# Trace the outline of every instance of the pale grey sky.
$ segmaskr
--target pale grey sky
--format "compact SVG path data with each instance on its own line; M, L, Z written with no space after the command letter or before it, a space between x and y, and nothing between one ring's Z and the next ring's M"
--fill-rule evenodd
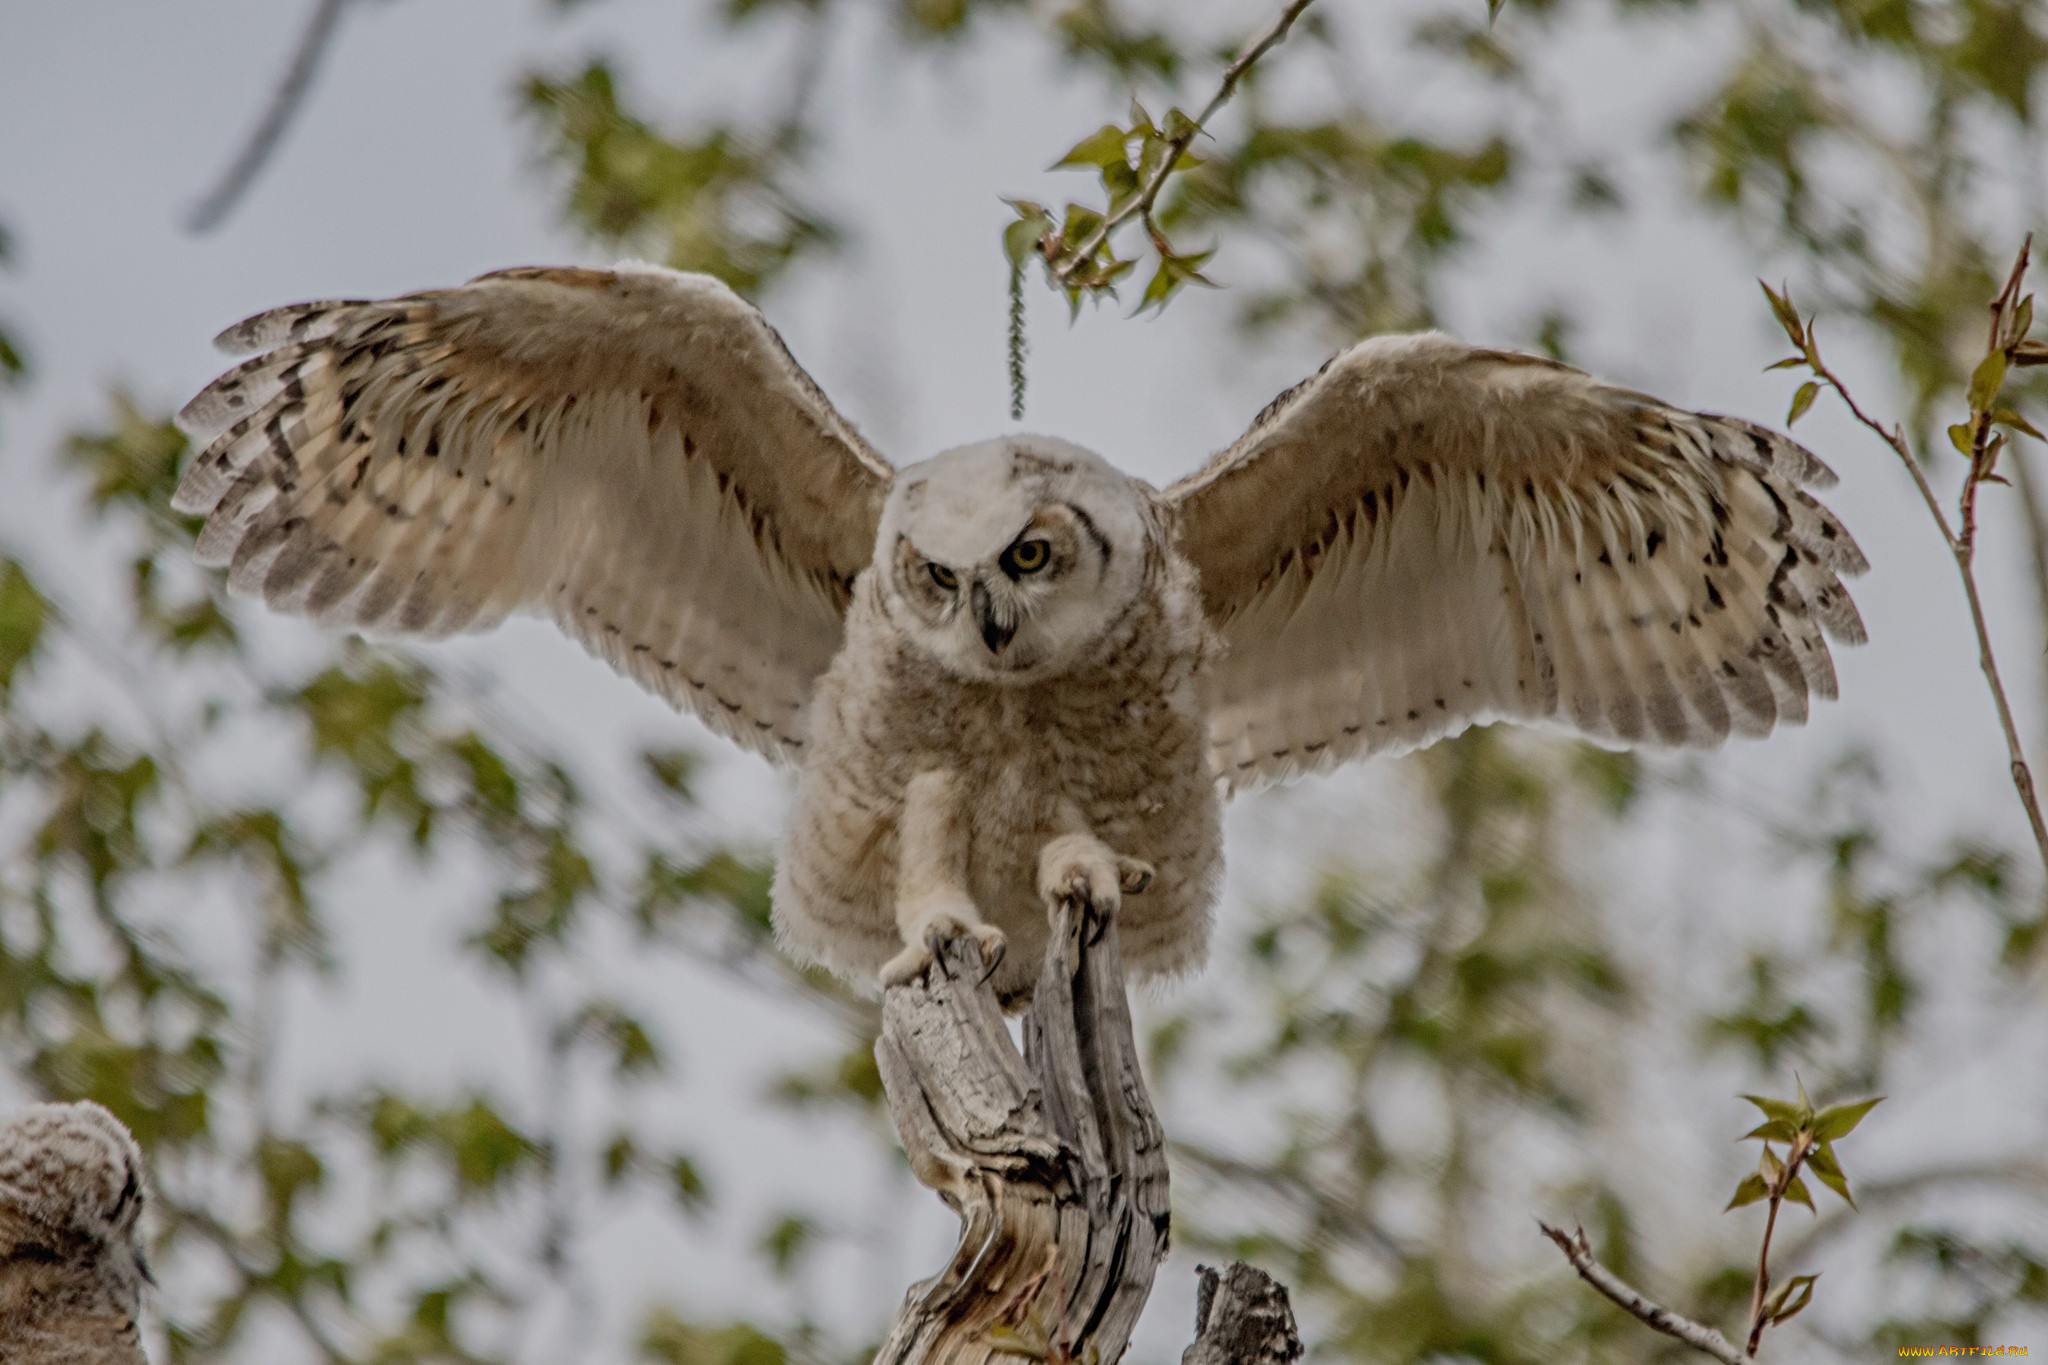
M609 53L653 104L682 118L777 91L788 57L772 30L738 46L705 38L704 4L606 0L562 18L540 0L461 0L356 6L277 159L223 230L195 239L179 223L259 111L310 4L253 0L0 0L0 213L20 248L16 271L0 277L0 308L33 352L35 384L0 410L0 543L21 551L82 604L111 602L116 582L77 571L87 533L49 455L63 432L98 417L109 380L169 407L221 367L207 339L243 314L291 299L393 292L453 282L502 265L588 258L557 220L554 192L511 108L518 74ZM814 191L855 233L845 254L805 266L766 309L833 399L900 461L1006 428L1001 195L1084 195L1087 180L1040 169L1123 104L1093 80L1058 78L1040 46L1008 36L940 75L864 17L850 23L819 99L831 140ZM1830 498L1876 567L1854 585L1873 643L1838 655L1844 701L1819 709L1810 728L1701 760L1732 801L1792 810L1819 766L1857 739L1880 747L1926 847L1972 826L2025 846L1955 580L1892 458L1823 403L1799 431L1844 477ZM616 1274L615 1305L667 1293L710 1315L780 1306L752 1263L718 1249L750 1236L768 1210L818 1197L907 1226L902 1264L828 1263L829 1299L843 1323L875 1319L951 1240L951 1222L928 1196L899 1186L850 1129L746 1115L765 1059L819 1054L826 1034L705 973L629 984L665 1005L678 1037L685 1084L649 1102L663 1123L705 1150L733 1203L717 1224L683 1245L631 1226L599 1252ZM1583 361L1678 401L1776 422L1793 384L1760 368L1781 350L1752 281L1776 266L1684 208L1673 184L1652 178L1628 227L1575 224L1543 208L1499 214L1448 277L1446 323L1474 339L1515 340L1552 300L1584 302ZM1266 400L1323 358L1311 340L1242 342L1227 291L1190 293L1156 321L1096 310L1069 327L1062 302L1033 292L1030 426L1082 442L1160 482L1231 440ZM371 1064L424 1080L502 1065L503 1009L436 966L454 925L411 917L397 864L381 870L343 931L348 981L298 1001L307 1081ZM710 787L723 829L761 843L772 837L783 786L758 760L736 757L536 623L436 651L497 679L510 704L616 781L632 743L685 739L720 757ZM1729 35L1710 13L1653 47L1625 24L1577 22L1548 51L1580 138L1628 154L1630 166ZM1655 905L1634 922L1644 952L1729 949L1703 914L1714 833L1663 827L1620 856ZM1249 802L1232 816L1239 869L1230 914L1276 893L1260 870L1275 831L1334 806L1353 819L1376 779L1352 776ZM2039 1125L2042 1086L2002 1052L1975 1068L1931 1064L1947 1085L1887 1109L1902 1154L1929 1127L1910 1116L2002 1103ZM1475 118L1458 85L1431 69L1368 56L1350 73L1384 108L1457 126ZM2026 583L1997 547L1985 567L2031 739L2042 733ZM1168 1270L1142 1339L1153 1360L1176 1355L1192 1309L1185 1264ZM1331 0L1330 19L1347 30L1390 31L1403 7ZM285 657L310 650L310 628L280 620L261 636ZM1882 366L1842 343L1842 365L1882 404ZM1210 4L1203 11L1254 25L1265 6ZM1224 254L1209 269L1220 283L1254 267ZM1996 493L1988 541L2014 543ZM1292 68L1306 85L1329 77L1306 55ZM1738 919L1770 921L1769 904L1750 904ZM1658 1140L1699 1146L1682 1124Z

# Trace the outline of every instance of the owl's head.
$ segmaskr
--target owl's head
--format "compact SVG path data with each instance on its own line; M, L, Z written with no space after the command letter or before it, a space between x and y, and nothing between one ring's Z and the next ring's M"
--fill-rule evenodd
M1077 445L1047 437L1013 436L956 448L901 471L881 517L874 566L885 610L913 643L958 677L1019 684L1057 675L1077 664L1139 597L1153 528L1147 487Z
M125 1296L139 1298L141 1285L151 1279L143 1251L141 1221L146 1196L140 1149L126 1128L104 1107L89 1101L35 1104L0 1121L0 1264L15 1256L72 1258L90 1256Z

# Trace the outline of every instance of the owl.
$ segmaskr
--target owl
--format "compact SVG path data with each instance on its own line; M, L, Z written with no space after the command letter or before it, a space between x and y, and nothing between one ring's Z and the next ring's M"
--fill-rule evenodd
M137 1326L142 1288L150 1279L141 1242L140 1222L145 1197L140 1152L126 1128L105 1109L91 1102L35 1105L0 1121L0 1359L11 1365L147 1365Z
M386 301L321 301L269 311L228 329L220 344L255 356L213 381L180 414L196 445L173 505L205 519L197 557L276 609L368 634L430 638L489 627L516 610L544 614L609 664L742 745L798 772L772 899L786 950L870 987L916 977L946 934L974 934L1007 998L1028 992L1047 937L1046 898L1081 892L1118 917L1125 961L1138 976L1186 972L1202 962L1221 873L1220 810L1229 794L1504 719L1557 726L1608 745L1708 746L1806 719L1810 697L1837 694L1827 640L1861 642L1864 627L1840 580L1866 563L1841 523L1804 490L1833 476L1800 445L1745 420L1686 412L1549 360L1421 333L1364 340L1273 401L1235 444L1161 491L1063 439L1010 435L892 469L831 405L760 314L713 278L632 264L613 269L520 268Z

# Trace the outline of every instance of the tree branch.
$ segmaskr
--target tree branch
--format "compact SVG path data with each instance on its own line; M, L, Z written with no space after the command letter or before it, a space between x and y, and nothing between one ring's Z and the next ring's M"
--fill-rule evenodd
M1063 254L1063 260L1047 263L1055 281L1060 287L1074 288L1073 275L1086 265L1119 226L1138 215L1149 219L1154 204L1181 157L1221 107L1232 97L1241 78L1270 50L1284 40L1296 20L1314 0L1292 0L1274 20L1225 70L1217 89L1198 116L1167 144L1167 152L1131 201L1105 216L1101 224L1078 245Z
M887 990L876 1054L891 1113L916 1177L962 1217L961 1239L947 1266L910 1290L876 1359L877 1365L974 1365L1022 1356L1052 1361L1119 1359L1167 1249L1169 1222L1165 1147L1139 1071L1114 924L1082 900L1063 900L1053 908L1052 937L1024 1026L1024 1055L1012 1045L975 940L963 935L936 947L936 961L921 979Z
M1559 1247L1580 1277L1609 1299L1648 1326L1728 1365L1748 1365L1753 1358L1744 1354L1716 1330L1657 1305L1597 1262L1582 1227L1570 1234L1539 1221L1543 1233Z
M185 222L188 230L196 234L205 233L218 226L244 195L274 151L287 127L303 104L349 0L316 0L314 11L302 33L291 60L262 117L241 150L215 187L194 206Z
M2048 872L2048 830L1994 651L1974 569L1977 491L1986 479L1998 478L1993 469L2004 438L1993 436L1995 391L1971 417L1969 467L1959 499L1959 526L1951 523L1900 426L1886 427L1865 412L1820 355L1810 322L1804 325L1803 358L1815 377L1839 396L1855 419L1891 447L1909 472L1954 561L1964 589L1979 650L1979 664L1992 697L2007 748L2011 780L2028 819L2044 869ZM2008 360L2023 336L2006 336L2030 256L2031 236L2020 251L2003 289L1990 306L1991 320L1987 358L2004 352Z

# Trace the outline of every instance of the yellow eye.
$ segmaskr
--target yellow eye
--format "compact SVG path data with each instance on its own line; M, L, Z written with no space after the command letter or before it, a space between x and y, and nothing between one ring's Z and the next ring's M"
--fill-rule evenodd
M1041 539L1034 539L1013 544L1004 554L1004 566L1014 574L1029 574L1037 572L1046 567L1050 558L1049 543Z
M929 563L928 568L931 577L936 584L946 590L951 591L957 588L958 584L957 576L952 570L936 563Z

